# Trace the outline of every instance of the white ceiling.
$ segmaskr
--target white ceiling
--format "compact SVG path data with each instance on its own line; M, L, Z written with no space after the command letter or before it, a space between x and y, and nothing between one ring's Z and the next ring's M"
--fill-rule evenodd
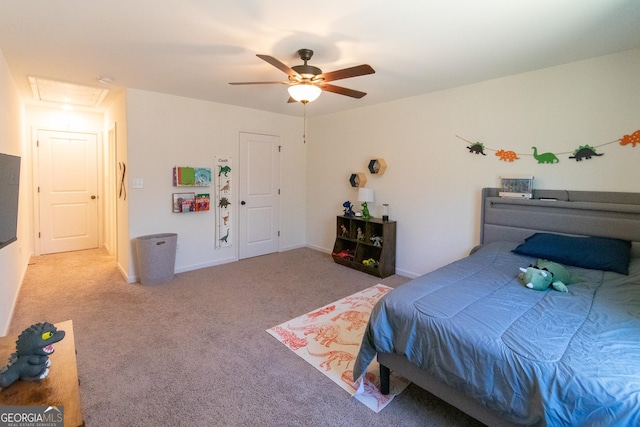
M309 63L327 71L368 63L376 70L375 74L331 82L369 94L360 100L326 92L307 106L307 116L317 116L538 69L640 47L640 0L325 0L320 2L268 0L127 0L92 1L82 0L1 0L0 5L0 47L25 100L33 99L28 75L104 88L97 80L100 75L114 80L108 87L112 93L124 87L141 89L293 115L303 115L302 104L289 103L285 85L230 86L227 82L285 80L287 75L254 55L270 54L290 66L302 64L295 51L308 47L316 52Z

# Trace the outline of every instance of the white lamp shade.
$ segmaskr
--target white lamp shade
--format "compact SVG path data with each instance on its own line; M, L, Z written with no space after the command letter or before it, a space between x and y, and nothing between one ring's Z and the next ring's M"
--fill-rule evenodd
M315 85L304 83L289 86L288 91L291 97L297 101L305 103L315 101L320 95L323 90Z
M358 201L363 202L374 202L374 193L373 189L369 188L362 187L358 189Z

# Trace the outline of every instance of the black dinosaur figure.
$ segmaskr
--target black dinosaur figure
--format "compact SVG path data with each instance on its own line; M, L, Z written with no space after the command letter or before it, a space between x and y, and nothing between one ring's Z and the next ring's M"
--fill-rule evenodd
M470 153L481 154L486 156L486 154L484 152L484 148L483 144L477 142L467 147L468 148Z
M599 153L601 154L596 153L594 148L588 145L584 146L580 146L574 153L574 155L569 157L571 159L576 159L576 161L580 161L584 158L587 159L591 159L592 156L601 156L605 153Z
M227 197L221 197L219 201L219 207L222 208L226 208L231 204Z
M44 379L49 374L49 367L51 363L48 356L54 352L53 344L62 340L65 335L65 331L58 331L56 327L50 323L45 322L35 324L26 329L21 333L16 342L16 352L11 354L8 365L0 369L0 388L6 388L18 379L33 381Z

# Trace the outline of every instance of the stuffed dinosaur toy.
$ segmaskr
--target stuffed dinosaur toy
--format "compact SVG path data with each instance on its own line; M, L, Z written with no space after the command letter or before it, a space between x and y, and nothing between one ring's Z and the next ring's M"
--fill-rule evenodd
M567 285L580 281L580 278L572 274L562 265L555 262L550 261L543 259L538 259L536 267L540 269L549 271L553 276L554 280L563 282L566 286Z
M556 290L562 292L568 292L568 290L564 283L560 281L554 281L553 275L548 271L540 269L536 267L531 266L527 268L520 268L521 273L518 276L519 282L529 288L535 290L545 290L551 286Z
M566 285L579 281L580 279L570 273L563 265L550 261L542 259L538 259L536 266L531 266L525 269L520 267L521 272L518 276L518 280L524 285L531 289L538 290L544 290L551 286L556 290L562 292L568 292Z
M0 369L0 389L6 388L18 379L29 381L34 381L43 379L48 375L51 362L48 357L54 352L53 344L58 342L64 338L65 332L56 328L53 324L46 322L35 324L24 330L18 338L16 342L16 352L11 354L8 365Z

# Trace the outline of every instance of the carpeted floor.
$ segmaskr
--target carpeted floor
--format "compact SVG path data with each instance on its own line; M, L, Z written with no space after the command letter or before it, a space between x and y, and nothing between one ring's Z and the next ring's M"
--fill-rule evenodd
M28 268L10 329L10 333L18 333L31 324L41 321L58 322L72 318L74 324L82 405L87 426L353 426L477 426L481 424L412 384L378 415L334 386L331 381L266 333L267 328L379 283L395 287L408 280L398 275L381 279L335 264L329 255L304 248L179 274L168 284L144 287L138 284L127 284L116 269L114 259L100 249L35 257Z

